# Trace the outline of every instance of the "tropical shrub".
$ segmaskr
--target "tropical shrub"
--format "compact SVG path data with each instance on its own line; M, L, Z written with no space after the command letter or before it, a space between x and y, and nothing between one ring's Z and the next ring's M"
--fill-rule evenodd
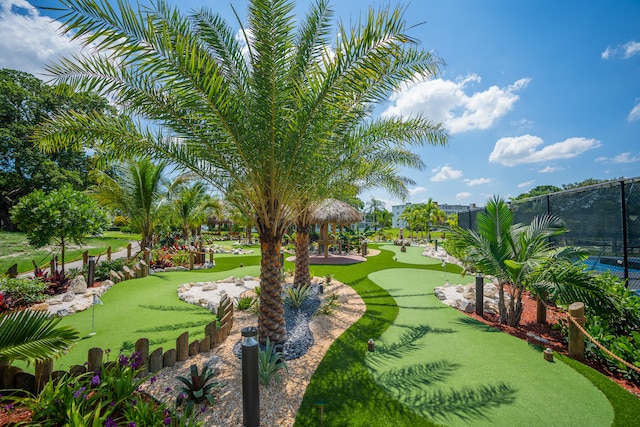
M2 277L0 280L0 290L4 295L3 299L8 309L14 309L22 307L27 307L33 304L41 302L46 299L46 292L48 288L48 284L38 278L34 279L24 278L16 278Z
M55 270L50 273L36 266L34 270L34 277L40 280L47 285L45 293L49 295L53 295L60 294L66 292L70 281L70 277L65 271L61 271Z
M130 223L130 221L128 217L119 215L114 218L113 224L118 227L128 226Z
M268 388L273 378L278 383L282 380L278 372L283 369L288 373L288 368L283 353L275 350L273 345L271 343L269 338L266 338L265 347L259 349L258 361L259 367L259 382Z
M141 358L139 353L135 353L130 356L121 355L117 362L105 362L99 370L75 376L66 375L46 384L39 395L15 399L21 404L33 411L31 425L58 427L63 425L84 426L163 426L195 426L200 425L191 417L182 417L176 413L172 413L164 403L159 403L139 391L139 387L148 379L139 375Z
M106 260L96 263L94 273L94 280L98 281L102 281L106 280L110 278L110 270L117 271L122 270L127 263L126 259L120 258L118 259L110 260Z
M315 314L330 315L335 311L335 309L338 305L338 296L336 293L332 293L325 302L321 304Z
M300 286L288 286L284 288L285 297L284 298L284 302L288 305L293 308L299 308L304 301L306 300L310 293L311 288L309 284L307 284Z
M235 298L235 308L240 311L244 311L249 310L255 307L258 303L258 297L254 296L241 296Z

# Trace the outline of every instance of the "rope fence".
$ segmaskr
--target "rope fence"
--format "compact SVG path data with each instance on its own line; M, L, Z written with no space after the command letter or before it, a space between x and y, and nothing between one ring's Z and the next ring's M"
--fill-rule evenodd
M613 353L605 347L589 334L580 323L580 322L571 315L568 315L567 318L575 327L595 345L604 352L612 358L616 360L631 369L639 373L640 373L640 368L626 361Z

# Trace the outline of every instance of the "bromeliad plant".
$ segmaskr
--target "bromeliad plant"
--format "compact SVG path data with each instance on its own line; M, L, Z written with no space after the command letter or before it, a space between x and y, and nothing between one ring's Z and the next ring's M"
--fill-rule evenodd
M185 413L188 417L192 415L195 405L200 403L207 402L211 405L215 404L213 392L223 386L222 382L215 381L211 381L216 374L214 370L210 369L208 365L204 366L200 375L197 365L191 365L190 370L190 377L186 378L182 376L178 376L175 378L184 384L177 388L180 393L177 399L177 406L179 407L186 403Z

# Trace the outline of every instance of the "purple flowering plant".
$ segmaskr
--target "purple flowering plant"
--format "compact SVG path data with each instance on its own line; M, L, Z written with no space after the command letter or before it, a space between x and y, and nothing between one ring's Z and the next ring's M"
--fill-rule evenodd
M20 397L20 404L32 410L32 424L44 427L55 427L63 425L84 425L84 421L91 419L91 423L86 425L105 427L154 425L155 426L196 426L201 425L193 418L179 417L171 411L165 403L156 401L138 389L149 377L141 375L142 357L138 352L128 356L120 355L116 362L104 362L100 369L76 376L65 375L46 384L38 396Z

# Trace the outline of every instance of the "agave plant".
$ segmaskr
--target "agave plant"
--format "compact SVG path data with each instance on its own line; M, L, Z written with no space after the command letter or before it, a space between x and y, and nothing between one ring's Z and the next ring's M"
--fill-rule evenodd
M311 289L309 283L298 287L293 286L285 288L285 303L291 307L295 308L299 308L309 295Z
M285 361L284 353L275 350L269 338L267 336L264 350L262 349L259 350L259 359L258 363L259 369L259 382L265 386L269 386L273 377L278 384L281 380L279 371L283 369L288 373L288 368Z
M176 379L185 384L177 389L180 393L177 399L177 407L186 402L186 407L185 412L188 417L193 413L194 406L205 401L212 405L214 402L214 397L213 392L224 385L217 381L209 382L215 377L215 371L210 369L208 365L203 366L201 374L198 373L198 368L195 364L190 366L190 379L182 376L177 376Z

